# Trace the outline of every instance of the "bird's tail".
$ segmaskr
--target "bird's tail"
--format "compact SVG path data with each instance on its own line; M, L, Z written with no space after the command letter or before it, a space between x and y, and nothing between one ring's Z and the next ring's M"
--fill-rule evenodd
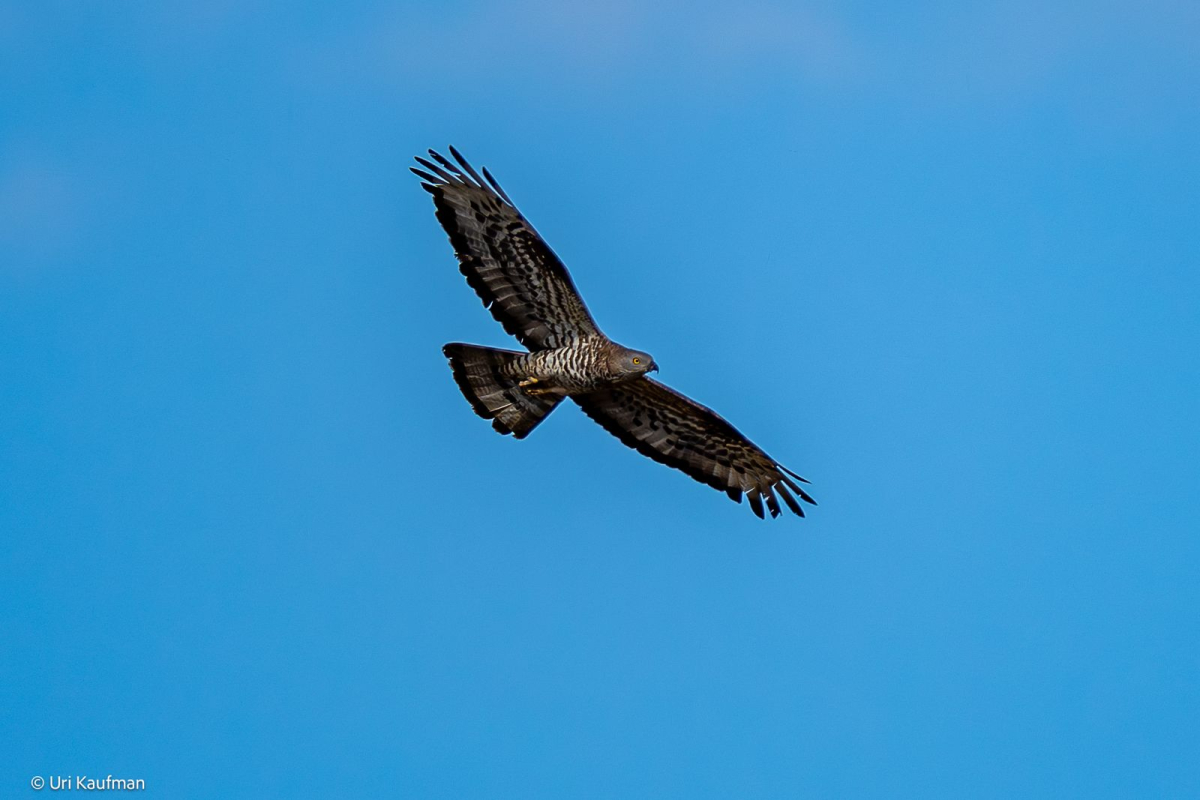
M559 395L530 395L518 385L520 378L511 376L502 368L525 353L451 342L443 347L443 353L449 360L455 381L477 414L492 421L493 428L503 434L511 434L518 439L525 438L563 398Z

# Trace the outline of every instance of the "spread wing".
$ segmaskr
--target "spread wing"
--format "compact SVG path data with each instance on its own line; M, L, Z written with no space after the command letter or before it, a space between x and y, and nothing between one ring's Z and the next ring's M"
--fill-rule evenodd
M738 503L745 494L754 513L763 518L763 498L773 518L780 514L777 493L791 510L803 518L804 512L791 491L806 503L816 504L797 482L807 481L778 464L716 413L656 381L644 377L602 390L572 397L585 413L628 446L659 462L683 471L696 480L725 492Z
M434 198L437 218L450 237L465 278L504 329L530 350L557 348L583 337L601 335L562 262L521 214L485 167L482 178L452 146L449 150L457 165L430 149L431 161L417 156L416 160L424 169L411 168L423 181L422 185Z

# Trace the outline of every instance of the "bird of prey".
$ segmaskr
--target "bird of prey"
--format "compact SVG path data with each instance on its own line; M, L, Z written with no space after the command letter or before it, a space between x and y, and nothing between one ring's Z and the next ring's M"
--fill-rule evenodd
M430 159L415 157L421 168L411 168L434 199L437 218L449 236L465 278L494 317L527 351L512 351L459 343L446 344L443 349L459 388L479 416L491 420L495 431L523 439L566 397L627 446L723 492L739 504L744 494L757 517L764 518L764 504L773 518L781 513L779 497L795 515L805 516L798 499L816 505L798 482L808 482L774 460L716 413L647 376L659 368L650 354L617 344L602 333L576 289L563 263L524 217L485 167L480 174L451 146L452 161L430 149Z

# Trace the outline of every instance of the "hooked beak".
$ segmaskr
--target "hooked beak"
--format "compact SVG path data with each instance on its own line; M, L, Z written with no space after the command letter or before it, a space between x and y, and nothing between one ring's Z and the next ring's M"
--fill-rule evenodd
M653 362L652 363L650 367L647 372L658 372L659 370L657 363Z

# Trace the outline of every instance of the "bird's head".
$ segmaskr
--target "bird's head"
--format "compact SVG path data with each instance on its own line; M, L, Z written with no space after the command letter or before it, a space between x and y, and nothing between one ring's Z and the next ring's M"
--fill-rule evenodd
M652 356L644 352L620 347L613 355L612 362L616 372L620 375L630 377L640 376L653 371L658 371L658 367Z

